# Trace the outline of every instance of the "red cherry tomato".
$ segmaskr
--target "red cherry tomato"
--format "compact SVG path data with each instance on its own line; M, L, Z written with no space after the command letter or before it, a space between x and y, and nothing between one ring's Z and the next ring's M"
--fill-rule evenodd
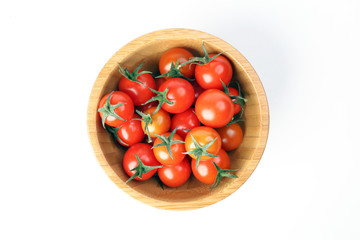
M201 127L196 127L191 130L187 135L185 139L185 146L187 153L196 149L196 147L193 140L191 136L192 135L199 145L202 147L209 143L215 139L216 139L213 143L206 151L211 154L215 155L220 151L221 147L221 139L219 134L213 129L208 127L200 126ZM204 156L201 156L200 160L208 160L212 158L212 157L207 156L203 155ZM191 158L195 159L198 157L193 154L188 154Z
M237 89L230 87L228 88L229 90L229 96L239 96L239 91ZM236 114L240 112L241 110L241 106L238 104L234 103L234 114ZM232 99L233 102L237 100L233 99Z
M176 127L177 129L176 133L182 137L183 138L185 138L188 132L192 129L201 125L195 113L194 112L194 108L189 108L189 109L181 113L175 114L172 119L171 124L171 131L173 131Z
M126 147L131 146L142 141L145 135L141 125L141 121L133 119L138 119L141 117L140 116L136 114L134 114L131 120L128 121L124 124L118 129L117 134L121 141L117 140L121 145L126 146Z
M200 86L195 80L194 82L192 82L193 87L195 92L195 98L194 103L196 102L198 98L198 97L206 90L201 87Z
M206 64L202 65L196 65L195 72L195 78L198 83L202 88L207 89L223 89L223 85L222 85L221 81L223 81L225 85L228 85L232 77L233 71L231 64L227 58L221 55L220 55L214 59L210 62ZM210 59L217 54L209 54Z
M130 171L139 165L136 156L134 155L137 155L145 166L159 166L160 164L156 159L151 148L151 145L144 143L137 143L130 147L126 152L123 159L123 166L124 170L129 177L133 176L134 175L136 171ZM157 170L158 169L154 169L146 173L142 174L142 178L136 177L133 179L137 180L142 181L146 180L150 178L154 175Z
M243 139L243 132L241 127L236 123L234 123L229 126L221 127L223 128L216 129L220 136L222 140L222 148L227 151L230 151L236 149L241 143Z
M194 90L191 84L187 81L181 78L171 78L166 81L160 86L159 91L162 92L168 89L167 98L169 100L173 102L172 104L166 103L163 104L162 107L164 110L170 113L180 113L186 110L193 104L195 96Z
M170 148L171 152L171 156L166 146L159 146L155 147L155 146L164 142L161 139L157 138L156 139L153 146L153 151L156 158L161 164L166 165L175 165L179 163L183 160L186 155L182 153L186 152L185 151L185 147L184 143L180 143L180 142L172 144ZM176 141L183 141L183 138L176 134L174 134L172 139L169 139L169 142ZM166 136L164 137L168 139L171 133L169 132L164 134L160 137Z
M200 161L198 166L196 169L196 160L192 158L191 165L192 171L195 177L200 181L207 184L213 184L216 178L217 174L217 170L213 163L214 161L220 168L225 169L229 169L230 167L230 159L227 153L222 149L219 149L221 150L217 153L218 157L212 158L211 160L207 161Z
M155 81L152 76L149 73L145 73L138 76L136 80L142 82L140 83L130 80L124 76L121 77L118 86L119 90L124 92L128 94L130 96L134 103L134 105L139 106L144 103L148 100L155 95L149 88L156 89L156 85Z
M159 89L159 87L168 79L164 77L160 77L162 78L158 78L157 77L156 82L157 89Z
M166 165L162 168L158 170L158 174L160 179L163 183L169 187L178 187L184 184L189 178L191 174L191 169L190 165L189 160L185 158L185 159L176 165Z
M176 64L177 60L179 60L179 64L181 64L189 60L194 55L185 49L181 48L173 48L164 53L161 57L159 63L159 70L161 75L166 73L170 71L172 61L174 65ZM193 78L194 74L195 68L194 64L190 65L191 64L185 64L187 65L181 67L180 69L180 73L184 75L185 77L189 78Z
M135 107L142 112L144 112L149 109L153 107L154 107L158 106L158 102L156 101L152 102L150 102L144 105L139 106Z
M101 118L103 118L103 114L106 114L105 123L108 125L113 127L117 127L122 125L123 124L128 120L130 120L134 113L134 105L132 100L126 93L119 91L112 91L114 92L106 94L100 101L99 104L99 108L98 110ZM114 109L115 114L125 120L122 120L117 118L113 116L108 114L110 105L113 105L119 104L123 103L124 104ZM111 95L109 105L108 102L108 98L111 93Z
M217 89L209 89L202 93L199 97L195 104L195 111L197 116L201 123L205 125L210 127L217 128L225 126L226 124L230 122L234 114L234 104L230 98L223 92Z

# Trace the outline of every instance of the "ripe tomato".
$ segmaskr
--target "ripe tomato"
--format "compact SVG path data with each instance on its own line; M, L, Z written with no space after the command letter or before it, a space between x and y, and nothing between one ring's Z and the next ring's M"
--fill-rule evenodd
M208 160L216 156L216 154L220 151L221 147L221 140L220 136L214 129L203 126L199 126L201 127L196 127L191 130L187 135L185 139L185 146L187 153L192 158L198 161L203 160Z
M140 118L140 116L136 114L134 114L131 120L127 121L127 122L118 128L117 132L117 136L118 136L117 140L121 145L126 146L126 147L131 146L142 141L145 135L141 125L141 121L137 120L134 120Z
M159 87L168 79L164 77L160 77L162 78L158 78L157 77L156 82L157 89L159 89Z
M196 102L198 98L201 94L202 93L206 90L202 88L201 88L199 84L195 81L193 82L192 83L194 90L195 94L195 98L194 102Z
M136 175L135 180L143 181L148 179L154 175L157 169L160 164L156 159L154 155L150 145L145 143L137 143L130 147L126 152L123 159L123 166L124 170L129 177ZM136 156L138 156L142 163L140 167L144 167L140 172L139 169L131 170L139 166ZM138 176L141 171L143 171L142 176Z
M180 113L185 111L186 110L193 104L195 96L194 90L191 84L187 81L181 78L171 78L166 81L160 86L159 91L159 92L163 92L167 89L169 90L168 91L166 95L167 100L171 101L172 103L173 104L166 103L165 101L161 108L170 113Z
M146 104L139 106L136 107L136 109L141 110L139 111L144 112L149 109L153 107L154 107L158 106L158 102L154 101L156 102L150 102Z
M239 96L239 91L237 89L230 87L228 88L229 90L229 96ZM241 107L240 104L234 103L234 114L236 114L240 112L241 111ZM235 100L237 99L232 99L233 102L237 101Z
M121 126L123 124L128 120L130 120L134 113L134 105L132 100L126 93L119 91L114 91L107 94L100 100L99 105L98 111L102 120L103 127L105 127L105 123L110 126L115 127Z
M119 90L124 92L128 94L131 98L136 106L140 106L140 105L145 103L148 100L155 95L149 88L149 87L155 89L156 89L156 85L155 81L152 76L148 73L146 73L136 76L135 81L130 77L128 78L124 76L121 77L118 86Z
M205 89L222 89L223 87L221 81L223 81L227 86L230 81L232 77L233 71L231 64L225 56L219 55L209 63L202 65L196 65L195 72L195 78L201 87ZM209 54L210 59L217 54Z
M189 178L191 174L191 169L190 165L189 160L185 158L185 159L176 165L166 165L162 168L158 170L158 174L161 181L166 185L170 187L178 187L184 184Z
M217 89L209 89L202 93L199 97L195 104L195 111L197 116L201 123L205 125L210 127L217 128L225 126L226 124L230 122L234 114L234 104L230 98L223 92Z
M187 61L194 55L185 49L181 48L174 48L165 52L161 57L159 63L159 70L161 75L166 73L170 71L172 62L175 65L177 61L179 61L179 65ZM180 70L179 68L181 74L188 78L193 78L195 69L194 65L187 64L184 66L180 67Z
M236 123L234 123L229 126L221 127L223 128L216 129L220 136L222 141L222 148L227 151L230 151L236 149L241 143L243 139L243 132L241 127Z
M185 147L184 143L183 138L176 134L175 131L170 132L172 133L169 132L157 137L154 143L153 150L154 154L156 158L161 164L166 165L175 165L179 163L183 160L186 155L182 153L186 152L185 151Z
M142 128L147 135L150 134L150 137L156 137L155 133L156 134L160 135L165 133L170 129L171 119L169 114L165 111L161 109L157 112L153 114L156 109L156 107L152 107L147 110L144 113L151 117L151 122L148 123L147 128L149 129L146 129L146 121L142 121L141 126L142 124Z
M171 124L171 131L177 128L177 129L176 133L183 138L185 138L188 132L192 129L201 125L195 113L194 112L194 108L189 108L189 109L181 113L175 114L172 119Z
M214 184L218 172L213 162L215 162L220 168L225 169L229 169L230 167L230 159L227 153L222 149L219 149L221 150L217 153L218 157L214 157L209 161L200 161L198 166L196 169L196 160L192 158L191 165L192 171L195 177L200 181L207 184Z

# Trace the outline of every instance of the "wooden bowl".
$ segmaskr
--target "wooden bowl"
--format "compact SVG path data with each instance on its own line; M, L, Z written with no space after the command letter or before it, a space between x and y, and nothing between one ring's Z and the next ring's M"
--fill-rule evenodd
M226 42L212 35L199 31L187 29L166 29L147 34L132 41L120 49L105 65L98 76L93 87L89 100L87 116L88 131L92 146L99 163L114 183L131 196L147 204L161 209L182 210L201 208L220 201L238 189L250 176L259 162L266 144L269 126L269 118L268 105L265 92L258 76L250 64L239 52ZM245 123L243 127L244 131L244 139L239 148L229 153L231 160L231 168L240 170L234 173L239 178L224 178L218 187L210 191L209 186L200 182L192 176L182 187L161 189L155 179L142 182L132 181L127 184L125 182L128 178L122 167L122 160L124 153L124 149L119 148L108 133L103 128L97 111L99 100L110 91L116 90L120 76L118 69L118 62L121 66L133 69L142 62L146 62L141 70L149 70L155 73L158 72L158 63L161 56L166 50L176 47L183 47L191 51L194 55L203 56L202 47L203 40L209 53L225 52L224 55L231 60L234 70L233 79L239 82L248 100L244 113Z

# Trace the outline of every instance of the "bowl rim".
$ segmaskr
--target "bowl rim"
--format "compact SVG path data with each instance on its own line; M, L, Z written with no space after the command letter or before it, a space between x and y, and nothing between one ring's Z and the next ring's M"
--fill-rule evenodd
M87 129L91 145L98 161L100 165L112 181L121 189L132 197L146 204L157 208L171 210L185 210L201 208L213 204L222 200L230 195L243 185L248 179L256 168L265 150L269 129L269 108L264 88L255 70L243 55L231 45L223 40L208 33L196 30L183 28L169 28L148 33L137 38L128 43L117 51L108 61L102 69L96 79L90 94L87 111ZM252 160L254 164L251 166L249 176L244 180L235 179L233 184L230 189L227 189L226 193L218 194L212 194L202 198L189 201L173 201L169 202L149 197L142 194L134 190L124 182L120 178L114 171L108 163L103 153L97 136L95 127L96 121L96 112L101 91L103 85L106 81L109 73L116 67L118 62L125 58L127 54L147 42L157 39L163 40L181 38L194 38L213 43L213 44L224 49L227 52L232 55L234 59L246 74L250 80L255 90L260 106L260 127L258 143Z

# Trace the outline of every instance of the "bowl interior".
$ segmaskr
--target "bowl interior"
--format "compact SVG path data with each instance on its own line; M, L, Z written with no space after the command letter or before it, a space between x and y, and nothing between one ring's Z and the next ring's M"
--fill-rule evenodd
M143 182L133 181L129 182L125 191L130 192L135 192L150 199L167 202L193 202L214 196L218 198L223 198L241 186L247 179L257 165L263 151L258 151L263 122L261 110L261 105L259 101L259 94L249 72L246 59L245 63L235 54L216 42L211 40L205 40L205 45L209 53L216 53L225 51L224 55L231 60L234 69L233 80L238 81L248 101L245 108L244 117L245 121L242 125L244 132L244 138L242 143L239 148L229 153L231 160L231 169L241 169L233 173L240 178L236 179L224 178L218 188L210 191L209 186L198 181L195 177L191 176L188 182L182 186L177 188L166 188L163 190L155 179L151 179ZM99 101L102 96L113 90L117 90L118 82L121 76L118 70L117 62L123 67L133 69L142 62L146 62L141 70L148 70L158 74L158 63L161 56L166 50L176 47L186 48L196 56L203 56L202 45L204 39L195 37L182 37L169 39L153 38L140 44L134 44L128 47L129 51L124 54L118 60L106 65L107 69L107 74L98 76L103 79L103 84L99 86L97 98L93 102ZM92 112L95 122L92 130L96 136L97 142L101 150L100 157L103 157L108 165L113 171L113 178L117 178L119 182L123 185L128 178L122 167L122 159L124 154L125 148L121 148L103 128L95 106ZM230 193L226 192L230 189Z

